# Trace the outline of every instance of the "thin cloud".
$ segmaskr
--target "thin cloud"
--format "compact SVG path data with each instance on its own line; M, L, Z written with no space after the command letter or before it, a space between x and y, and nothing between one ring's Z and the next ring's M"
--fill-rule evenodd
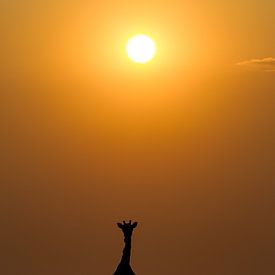
M235 65L239 66L245 68L245 69L262 71L271 72L275 72L275 58L273 57L265 57L267 58L257 59L252 59L240 62Z

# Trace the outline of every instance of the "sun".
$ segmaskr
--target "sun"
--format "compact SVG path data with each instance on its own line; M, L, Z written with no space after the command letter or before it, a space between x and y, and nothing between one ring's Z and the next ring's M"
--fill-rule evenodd
M154 41L149 36L141 34L139 34L129 39L126 48L127 53L129 58L134 61L134 62L143 64L147 63L153 59L156 53L156 45Z

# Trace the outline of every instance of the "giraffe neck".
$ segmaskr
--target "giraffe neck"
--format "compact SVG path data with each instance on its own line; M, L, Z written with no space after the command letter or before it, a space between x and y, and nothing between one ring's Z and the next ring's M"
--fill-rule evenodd
M115 275L135 275L130 265L131 249L131 238L132 234L124 234L124 246L121 260L114 274Z
M125 236L124 241L125 245L124 246L123 253L121 261L121 264L126 265L130 265L131 249L131 236Z

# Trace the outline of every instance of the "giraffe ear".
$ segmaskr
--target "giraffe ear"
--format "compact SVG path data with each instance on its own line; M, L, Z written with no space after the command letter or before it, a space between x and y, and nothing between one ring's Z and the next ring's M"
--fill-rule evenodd
M132 228L138 227L137 226L137 224L139 223L135 222L132 224Z
M117 223L117 226L122 229L123 227L124 226L120 223Z

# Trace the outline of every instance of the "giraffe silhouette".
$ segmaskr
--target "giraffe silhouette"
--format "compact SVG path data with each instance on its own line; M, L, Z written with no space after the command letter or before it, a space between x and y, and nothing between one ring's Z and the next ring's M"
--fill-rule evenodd
M135 275L130 265L131 247L131 236L132 238L133 229L137 227L137 222L132 223L131 219L127 224L124 220L122 225L122 223L117 223L117 225L122 231L124 235L124 241L125 245L123 251L122 257L120 262L114 274L115 275Z

